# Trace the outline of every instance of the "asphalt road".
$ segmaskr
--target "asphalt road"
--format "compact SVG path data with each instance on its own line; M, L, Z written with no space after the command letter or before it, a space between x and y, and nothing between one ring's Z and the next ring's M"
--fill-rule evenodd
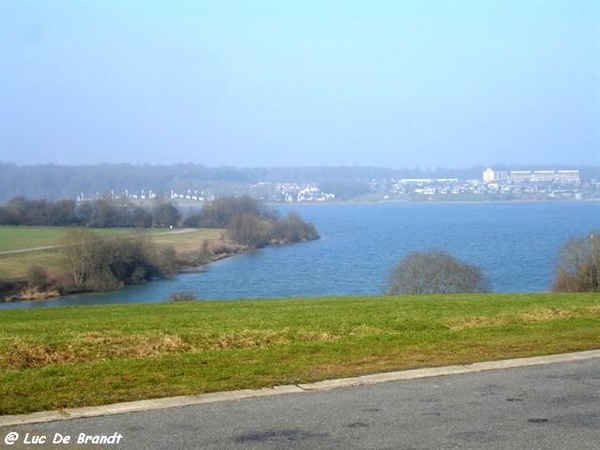
M519 449L600 449L600 357L588 360L394 382L327 391L280 395L93 418L60 421L34 425L0 428L1 448L107 448L130 449L311 449ZM113 436L120 443L84 446L75 443L82 433L92 439L96 436ZM60 439L56 434L72 437L69 445L52 445L51 440ZM3 440L11 432L20 434L16 444L8 447ZM37 437L47 445L23 446L23 440L28 432L30 442Z

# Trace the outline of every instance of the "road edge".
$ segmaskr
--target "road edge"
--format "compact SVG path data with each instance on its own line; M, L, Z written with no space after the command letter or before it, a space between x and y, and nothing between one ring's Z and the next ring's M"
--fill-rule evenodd
M589 350L580 352L494 361L469 364L381 373L348 378L328 380L304 384L279 386L254 390L250 389L184 396L126 402L100 406L62 409L64 410L39 412L31 414L0 416L0 427L24 425L74 419L87 418L187 406L277 395L323 391L383 383L477 372L569 362L581 361L600 357L600 350Z

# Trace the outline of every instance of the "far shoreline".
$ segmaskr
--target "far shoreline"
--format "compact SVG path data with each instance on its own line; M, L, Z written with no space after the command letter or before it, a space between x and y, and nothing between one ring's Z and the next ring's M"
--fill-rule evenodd
M399 199L377 200L360 200L334 201L320 202L316 201L312 202L270 202L265 204L272 207L283 207L288 208L318 206L316 207L335 206L371 205L390 204L497 204L510 203L537 204L574 203L572 204L583 203L593 203L600 202L600 198L590 198L578 200L574 199L529 199L508 199L496 200L492 199L470 200L437 199L409 200ZM202 206L202 204L190 203L186 203L185 206Z

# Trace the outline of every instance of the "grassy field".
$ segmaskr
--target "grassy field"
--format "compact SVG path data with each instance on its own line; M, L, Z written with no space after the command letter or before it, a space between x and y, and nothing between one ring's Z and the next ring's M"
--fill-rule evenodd
M71 227L36 227L14 226L0 226L0 252L20 250L46 246L59 245L68 235L73 228ZM103 236L124 236L132 233L131 229L119 228L121 229L96 229L95 232Z
M28 269L34 264L41 265L52 273L60 272L60 250L55 248L51 249L37 249L43 247L60 245L74 228L68 227L14 227L0 226L0 279L14 279L26 276ZM168 244L183 252L199 248L204 239L218 239L224 230L210 229L178 230L168 230L155 228L143 231L149 234L153 240L160 244ZM139 233L139 230L120 228L116 229L92 229L101 236L116 237L125 237ZM2 254L2 252L12 252L21 250L30 250L25 252Z
M594 349L600 348L600 297L596 294L547 294L525 295L487 294L473 295L398 297L389 296L245 301L204 301L141 305L73 307L52 309L6 310L0 312L0 414L12 414L151 398L288 384L377 372Z
M218 240L226 232L222 229L194 229L181 233L179 232L159 233L151 237L159 245L172 245L178 252L197 251L200 249L203 240Z

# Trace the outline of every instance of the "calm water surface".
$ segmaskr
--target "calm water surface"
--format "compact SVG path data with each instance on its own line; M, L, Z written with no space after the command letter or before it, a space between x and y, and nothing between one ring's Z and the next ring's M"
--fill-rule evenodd
M170 280L153 282L106 294L89 294L38 302L18 302L0 305L1 308L60 306L64 305L157 302L167 301L171 293L177 291L191 291L200 299L228 299L336 295L380 294L385 290L387 274L407 252L435 248L446 250L454 256L481 267L490 279L495 292L546 292L550 286L559 249L566 240L574 236L580 237L600 228L600 203L575 203L417 203L306 205L280 208L282 212L295 209L305 220L314 222L322 237L319 241L263 249L212 264L205 272L180 275Z

